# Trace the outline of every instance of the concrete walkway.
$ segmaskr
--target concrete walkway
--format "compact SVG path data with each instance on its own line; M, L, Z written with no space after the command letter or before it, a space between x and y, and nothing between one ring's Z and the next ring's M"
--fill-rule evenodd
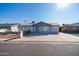
M62 33L58 33L60 34L55 34L43 35L38 35L34 36L36 35L32 36L28 36L16 39L10 41L13 42L18 41L16 42L21 41L39 41L37 42L42 41L59 41L57 42L62 41L69 42L67 41L74 42L79 42L79 37L78 37L68 34Z

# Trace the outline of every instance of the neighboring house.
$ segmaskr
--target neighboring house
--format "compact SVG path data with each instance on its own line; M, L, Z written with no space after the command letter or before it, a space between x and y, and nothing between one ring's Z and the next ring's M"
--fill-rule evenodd
M19 32L19 28L18 27L19 24L14 24L16 25L11 25L11 31L14 32Z
M0 32L4 32L9 30L10 31L14 32L18 32L18 26L17 25L19 24L0 24Z
M9 31L7 29L0 29L0 33L1 32Z
M37 22L39 23L29 24L19 25L19 31L29 31L33 33L59 33L59 24L53 23L52 24L43 22Z
M79 32L79 23L75 23L71 24L63 24L62 28L61 26L61 31L64 32Z

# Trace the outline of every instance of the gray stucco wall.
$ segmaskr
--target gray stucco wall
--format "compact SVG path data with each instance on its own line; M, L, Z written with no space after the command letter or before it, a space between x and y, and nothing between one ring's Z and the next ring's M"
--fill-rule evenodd
M59 33L59 27L57 26L50 26L52 27L46 26L41 26L37 27L19 27L19 30L22 31L26 31L30 30L31 32L40 33Z

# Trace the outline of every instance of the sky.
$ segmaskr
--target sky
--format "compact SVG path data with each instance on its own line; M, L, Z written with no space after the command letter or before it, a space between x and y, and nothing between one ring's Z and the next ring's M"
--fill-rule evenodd
M38 22L42 21L45 22L55 23L64 24L69 24L79 22L79 4L77 3L73 4L75 3L71 4L68 5L68 6L61 8L63 7L59 8L58 6L60 6L56 3L0 3L0 23L24 23L24 20L26 20L26 23L31 23L33 21Z

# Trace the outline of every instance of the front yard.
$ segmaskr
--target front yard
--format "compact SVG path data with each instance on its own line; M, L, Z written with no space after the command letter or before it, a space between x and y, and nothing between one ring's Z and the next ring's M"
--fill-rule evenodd
M49 42L56 41L54 42L58 41L57 42L63 41L61 42L79 42L79 37L76 36L71 34L64 33L60 33L58 34L48 34L42 35L34 34L36 35L33 34L25 36L21 38L20 39L19 35L15 34L10 34L4 35L0 34L0 39L1 43L2 41L15 42L35 42L33 41L39 42L40 41L45 42Z
M19 35L15 34L5 34L7 35L0 34L0 41L6 41L14 39L19 38Z
M68 34L78 37L79 37L79 32L70 32L72 33L65 33Z
M37 42L41 41L45 42L46 41L53 42L51 41L56 41L61 42L59 41L70 42L79 42L79 37L74 36L69 34L64 33L60 33L58 34L54 34L42 35L35 35L31 36L33 35L29 36L27 36L20 38L16 38L18 39L11 40L11 42L17 42L15 41L19 42L20 40L20 42L24 41L25 43L25 41L29 42L30 40L30 42L37 41Z

